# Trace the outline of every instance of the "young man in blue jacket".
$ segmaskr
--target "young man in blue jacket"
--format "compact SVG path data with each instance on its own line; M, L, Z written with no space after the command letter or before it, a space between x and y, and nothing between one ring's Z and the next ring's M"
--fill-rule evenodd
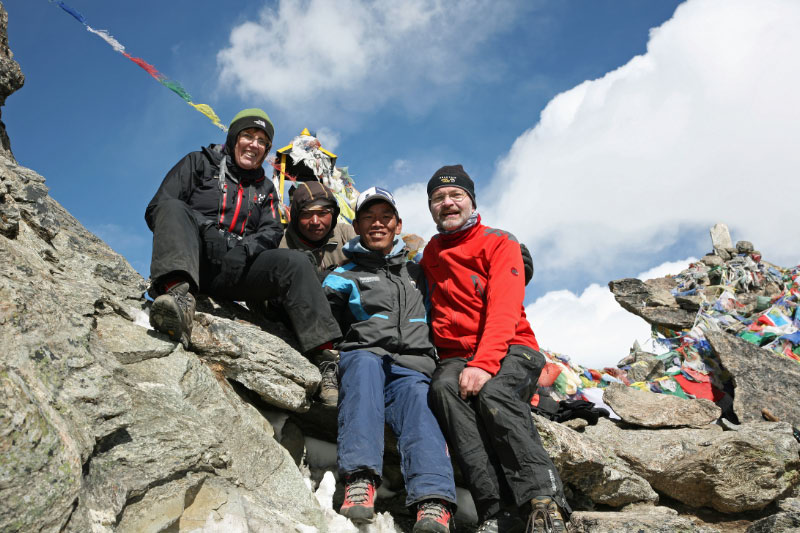
M322 286L345 337L340 345L339 375L340 379L337 460L339 470L345 480L345 498L340 513L357 523L371 521L374 515L374 496L381 475L384 444L384 423L389 424L397 438L407 495L406 505L416 507L418 517L413 532L447 533L456 498L452 468L444 437L427 401L430 379L435 367L435 354L426 317L424 276L418 264L408 261L403 241L399 237L402 225L392 193L374 186L362 193L357 200L354 228L359 237L348 242L342 250L350 261L327 276Z

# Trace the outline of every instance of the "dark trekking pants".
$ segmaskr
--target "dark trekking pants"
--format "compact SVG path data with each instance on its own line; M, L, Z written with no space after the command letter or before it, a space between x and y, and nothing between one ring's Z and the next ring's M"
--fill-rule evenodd
M452 467L442 432L428 405L429 378L422 373L393 364L390 355L381 356L365 350L341 352L339 361L340 383L338 421L337 463L340 472L345 475L366 469L379 476L382 472L384 444L384 423L388 424L397 437L401 469L407 492L406 506L431 498L441 499L456 504L456 495Z
M467 361L461 357L442 360L434 373L430 390L431 407L440 423L449 444L471 491L480 519L485 520L498 512L510 496L518 507L523 507L535 496L550 496L563 508L568 511L559 474L543 446L531 416L530 403L540 373L545 363L543 354L527 347L512 344L497 374L485 384L477 396L462 400L459 394L459 376Z
M342 336L338 324L333 317L313 266L303 253L295 250L278 249L266 250L249 260L237 284L228 286L218 283L219 267L213 264L206 258L204 241L193 211L181 200L169 200L159 204L154 211L153 250L151 265L151 278L156 284L178 275L191 281L194 291L229 300L240 301L251 300L255 301L276 300L283 304L303 353Z

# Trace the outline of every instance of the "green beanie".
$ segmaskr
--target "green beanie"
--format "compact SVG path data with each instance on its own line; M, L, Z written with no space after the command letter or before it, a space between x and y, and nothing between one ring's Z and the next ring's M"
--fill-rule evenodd
M236 114L230 124L228 134L226 140L226 144L230 152L233 153L236 141L240 132L249 128L257 128L264 131L271 144L274 134L274 127L272 122L266 112L258 108L251 108L243 110Z

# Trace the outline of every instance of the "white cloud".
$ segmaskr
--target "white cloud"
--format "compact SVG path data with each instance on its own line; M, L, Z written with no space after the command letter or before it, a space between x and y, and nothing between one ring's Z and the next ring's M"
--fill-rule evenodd
M339 132L327 127L322 127L316 130L316 136L319 140L323 148L335 153L341 139Z
M308 113L310 108L323 109L337 103L351 111L363 111L390 100L408 98L412 88L419 87L444 86L459 82L468 71L476 75L473 53L479 44L509 24L524 5L510 1L465 0L457 3L440 0L409 0L399 3L392 0L342 0L334 3L324 0L279 0L276 6L262 8L257 21L245 22L232 30L228 47L220 51L217 58L221 68L220 83L237 89L243 97L263 99L297 113ZM491 75L491 65L486 65L482 75Z
M800 3L792 0L691 0L679 6L673 18L652 31L646 53L600 79L589 81L555 97L543 110L539 124L519 137L499 165L483 207L485 221L509 230L547 260L546 269L581 268L586 271L618 264L627 254L651 255L671 249L687 232L697 235L718 221L727 223L735 237L752 241L768 260L788 266L800 255L800 227L793 218L793 199L800 197L800 151L796 147L800 132L800 31Z
M666 262L639 274L636 277L644 281L652 279L664 277L668 275L676 275L688 267L690 263L696 262L698 259L694 257L690 257L680 261Z
M642 319L624 310L616 301L607 286L592 284L579 295L566 290L551 291L526 307L526 313L542 348L569 355L573 362L592 368L614 367L619 360L628 355L630 348L636 339L645 350L657 351L658 347L651 343L650 326ZM665 263L638 275L639 279L646 280L670 274L674 275L685 269L696 258L688 258L681 261Z
M426 184L422 183L414 183L397 188L392 191L398 206L398 210L403 221L403 231L406 233L414 233L427 240L436 233L436 227L427 208L427 201Z

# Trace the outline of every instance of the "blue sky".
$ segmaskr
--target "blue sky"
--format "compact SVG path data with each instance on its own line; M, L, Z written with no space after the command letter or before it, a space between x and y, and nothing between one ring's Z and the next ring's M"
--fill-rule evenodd
M430 175L442 164L462 163L475 180L484 223L512 231L533 250L537 273L526 297L536 332L546 347L614 363L633 339L620 333L614 347L593 348L599 330L632 328L640 336L642 325L609 321L608 315L620 316L602 289L607 280L637 275L666 262L701 256L711 248L707 229L718 220L730 224L734 239L751 239L769 260L788 266L800 260L800 231L788 198L797 198L798 72L797 5L791 1L704 0L643 2L639 0L465 1L230 1L70 0L93 28L107 30L132 53L184 85L198 103L210 104L226 124L240 108L261 106L276 125L275 146L285 146L303 127L314 129L352 171L359 189L381 184L398 192L406 229L432 235L423 188ZM7 0L9 44L26 77L25 87L7 99L3 116L17 161L45 176L53 197L147 276L151 235L143 221L144 209L167 170L185 153L225 137L210 121L47 0ZM551 328L542 323L558 315Z

